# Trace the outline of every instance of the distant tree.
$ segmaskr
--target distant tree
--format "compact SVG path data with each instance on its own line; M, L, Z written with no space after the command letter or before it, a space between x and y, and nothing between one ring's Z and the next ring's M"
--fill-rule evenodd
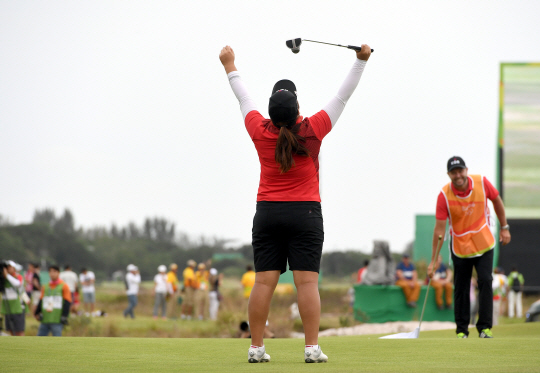
M336 276L340 277L347 276L356 271L363 266L364 261L370 257L369 255L358 251L349 250L344 252L340 251L335 251L323 254L321 266L324 275Z
M54 229L57 233L72 236L75 232L75 226L74 219L73 215L69 209L65 209L63 215L59 218L58 218L54 224Z
M135 223L131 222L128 225L127 229L128 235L130 239L136 239L140 237L141 235L139 228L137 227Z
M36 210L34 213L33 219L33 223L38 224L44 224L49 226L50 227L54 227L55 221L56 223L56 218L54 210L49 208L45 208L42 210Z

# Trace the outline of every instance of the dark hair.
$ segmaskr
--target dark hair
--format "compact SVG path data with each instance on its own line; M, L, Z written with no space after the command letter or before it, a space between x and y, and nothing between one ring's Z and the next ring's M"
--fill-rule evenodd
M308 156L309 152L305 145L305 138L299 135L300 125L296 123L298 115L298 103L296 95L292 92L285 89L280 89L271 96L269 102L269 112L270 118L274 126L280 129L275 150L275 160L279 165L280 172L284 173L290 170L295 164L293 154L304 156Z
M60 270L59 266L55 265L50 265L48 269L50 270L53 269L59 272L60 272Z
M246 268L247 271L252 271L253 269L254 268L250 265L247 265Z
M279 169L281 173L285 173L291 169L291 167L295 165L293 154L309 157L309 151L304 144L306 139L298 134L300 128L300 124L295 124L289 130L289 127L285 125L280 127L279 135L276 143L275 154L275 160L279 165Z
M71 269L71 266L69 264L65 264L64 267L65 270Z

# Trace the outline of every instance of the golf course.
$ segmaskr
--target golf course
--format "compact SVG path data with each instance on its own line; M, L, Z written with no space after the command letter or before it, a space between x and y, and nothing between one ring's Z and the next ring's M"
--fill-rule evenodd
M214 371L227 372L284 372L288 371L363 372L447 372L464 371L487 372L540 372L540 323L521 323L497 326L493 328L495 339L480 339L471 328L470 339L456 340L454 330L421 332L419 339L397 340L379 340L380 335L371 335L348 337L325 337L320 339L320 344L329 358L328 364L306 364L303 359L303 341L299 339L274 339L266 341L266 350L271 356L270 363L248 364L247 359L248 341L239 339L203 338L86 338L77 337L57 338L50 337L0 338L0 356L2 371L47 372L170 372L210 372Z

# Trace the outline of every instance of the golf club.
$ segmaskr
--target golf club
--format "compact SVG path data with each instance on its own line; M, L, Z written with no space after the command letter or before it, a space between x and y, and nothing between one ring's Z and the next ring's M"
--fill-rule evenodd
M418 328L420 329L420 328L422 321L427 300L428 295L431 282L432 278L430 277L428 282L428 286L426 292L426 294L422 310ZM437 260L442 244L442 235L438 235L438 242L436 251L434 259ZM433 267L432 271L435 269Z
M293 53L297 54L300 50L300 46L302 43L302 41L305 41L317 43L342 47L359 51L361 50L361 47L350 45L346 46L338 44L329 43L311 40L298 38L294 38L296 39L291 39L286 41L286 46L290 49L291 49ZM373 48L370 52L374 52Z
M408 333L400 333L384 336L378 339L414 339L419 337L419 334L421 325L428 296L431 282L431 276L430 278L427 287L423 306L419 322L419 326L412 332ZM438 241L435 256L437 258L442 245L443 240L442 239L442 235L438 235Z

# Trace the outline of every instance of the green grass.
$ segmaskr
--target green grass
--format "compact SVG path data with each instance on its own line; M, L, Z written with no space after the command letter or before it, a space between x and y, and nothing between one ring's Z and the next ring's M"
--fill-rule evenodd
M321 338L320 343L330 360L327 364L304 364L303 359L303 340L289 339L266 340L267 351L272 357L271 362L262 364L247 364L248 340L231 339L117 338L81 338L77 337L51 338L28 337L18 338L6 337L0 339L0 356L2 371L47 372L157 372L181 371L186 372L289 372L317 371L334 372L446 372L465 371L488 372L540 372L540 323L498 325L493 329L495 338L491 340L479 339L475 331L471 330L470 339L457 340L453 330L421 332L419 339L405 340L379 340L377 336L331 337Z

